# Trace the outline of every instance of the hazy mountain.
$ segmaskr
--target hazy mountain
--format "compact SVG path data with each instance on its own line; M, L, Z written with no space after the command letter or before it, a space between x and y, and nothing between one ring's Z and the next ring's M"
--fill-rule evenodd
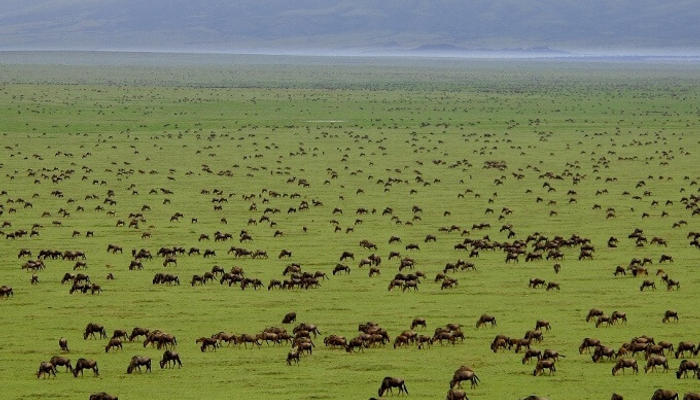
M245 51L259 50L300 52L309 51L398 51L459 52L489 49L548 52L552 49L563 50L648 49L700 49L700 0L333 0L0 0L0 49L103 49Z

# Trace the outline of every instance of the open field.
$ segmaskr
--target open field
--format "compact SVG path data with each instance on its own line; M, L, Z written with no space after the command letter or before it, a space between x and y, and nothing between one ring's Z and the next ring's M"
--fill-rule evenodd
M416 85L362 87L362 70L313 66L297 76L312 77L315 71L336 85L286 84L285 71L247 70L245 89L233 87L190 66L178 72L117 69L128 85L108 84L100 66L82 66L94 80L77 85L74 76L38 78L47 66L34 66L34 84L21 79L20 66L8 66L0 77L0 205L1 236L35 229L39 235L0 239L0 285L12 286L15 296L0 299L0 372L3 398L88 398L90 393L105 391L126 399L365 399L375 395L383 376L403 376L412 399L443 399L453 372L461 365L472 365L482 382L475 389L464 385L470 399L518 399L533 393L553 399L608 399L614 391L629 399L649 398L656 388L698 392L699 379L675 379L680 360L669 354L671 372L644 372L644 356L637 355L641 373L611 376L612 361L595 362L577 349L585 336L617 349L633 337L648 335L661 342L700 341L700 251L689 232L699 232L700 86L697 67L641 67L626 76L624 66L612 66L609 79L602 65L578 74L537 64L489 72L485 65L470 77L437 71L437 82L430 79L430 66L402 69ZM254 334L279 323L289 311L296 311L299 322L315 323L321 331L312 355L303 355L298 366L285 364L290 345L232 346L202 353L194 340L222 331ZM106 339L82 339L88 322L103 324L109 332L139 326L175 334L183 368L159 369L162 350L126 342L122 350L105 354ZM533 376L534 363L522 365L522 354L488 348L496 334L521 337L542 318L553 326L533 348L558 350L562 355L554 375ZM558 236L591 239L592 259L578 261L581 244L562 247L563 260L505 262L507 246L538 232L551 240ZM101 294L69 294L70 285L59 282L76 261L46 259L37 284L30 284L31 273L20 266L44 249L85 251L88 276L104 290ZM465 340L418 350L416 346L394 349L392 342L417 316L427 319L426 336L447 323L462 323ZM36 379L38 363L59 354L58 338L67 337L73 362L80 357L97 360L101 376L74 378L60 366L57 378ZM355 338L359 323L375 321L388 331L392 344L352 353L325 348L322 338L334 334ZM266 286L256 290L212 283L191 287L190 278L214 267L242 266L247 277L260 279ZM271 279L289 279L281 273L290 262L329 275L316 289L266 290ZM415 269L425 273L417 291L386 290L400 263L387 257L392 250L415 260ZM592 307L627 312L628 323L596 327L584 317ZM178 255L177 266L163 267L159 247L215 249L215 257ZM459 258L474 263L476 271L448 272L459 284L443 291L434 276ZM653 260L645 277L613 276L616 266L647 257ZM139 354L153 358L153 373L125 374L131 356ZM232 246L266 250L270 259L236 258L226 252ZM152 251L142 270L129 271L132 248ZM467 238L491 246L475 256L453 247ZM343 251L354 252L350 274L331 275ZM374 252L382 258L379 277L357 263ZM152 285L153 276L160 272L178 275L182 285ZM628 236L637 227L647 239L664 238L668 245L637 244ZM531 277L561 284L560 291L527 288ZM498 326L475 329L475 322L483 312L497 317ZM377 83L391 74L391 66L369 66ZM680 283L680 290L667 290L657 267ZM661 323L665 310L678 311L679 322ZM129 213L143 213L137 228L129 228ZM655 281L656 291L638 289L645 278ZM216 231L232 233L232 240L214 242ZM190 71L207 87L187 86ZM170 84L152 87L160 73L167 74ZM484 168L491 161L505 161L505 169ZM123 247L123 254L107 253L108 243ZM363 239L377 244L376 251L358 246ZM240 230L246 230L254 240L239 243ZM271 75L281 79L269 87L261 82ZM292 251L291 258L277 259L282 248ZM607 247L610 236L620 239L617 248ZM19 249L29 249L33 256L18 258ZM673 262L658 263L662 254L673 256ZM534 252L535 240L528 240L526 252ZM454 225L460 228L450 233L439 228ZM389 244L390 236L399 236L402 242ZM484 222L491 228L473 229Z

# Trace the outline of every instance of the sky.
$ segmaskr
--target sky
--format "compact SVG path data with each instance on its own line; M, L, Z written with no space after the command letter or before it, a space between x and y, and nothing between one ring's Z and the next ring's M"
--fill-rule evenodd
M0 50L108 50L265 53L282 54L398 54L499 52L557 54L700 54L700 0L346 0L0 0Z

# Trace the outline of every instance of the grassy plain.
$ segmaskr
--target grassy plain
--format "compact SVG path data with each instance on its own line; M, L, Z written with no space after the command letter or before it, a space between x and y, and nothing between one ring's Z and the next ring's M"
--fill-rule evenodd
M467 392L472 399L515 399L534 393L554 399L606 399L615 391L630 399L648 398L656 387L672 388L684 393L699 388L699 380L677 380L671 372L611 377L609 361L596 364L576 350L583 337L596 337L614 348L642 333L673 342L700 340L698 251L685 236L700 227L680 198L698 194L700 97L697 69L646 65L626 75L625 66L595 67L593 72L542 65L505 68L492 73L477 65L479 80L418 66L394 87L363 86L363 69L310 66L302 73L310 79L294 85L267 84L255 74L246 87L190 87L187 73L157 86L159 73L172 79L172 71L119 71L129 83L107 82L99 66L84 67L97 79L81 84L65 74L19 83L20 67L6 66L0 91L0 189L5 233L41 224L39 237L0 240L0 283L14 287L15 297L0 300L0 372L3 398L87 398L91 392L106 391L125 399L363 399L374 395L383 376L404 376L413 399L443 399L453 371L462 363L474 366L483 383ZM436 345L429 350L380 348L354 354L323 348L321 337L313 354L292 368L283 363L289 347L225 348L202 354L194 340L217 332L254 333L280 322L284 313L295 310L301 320L317 324L324 335L356 336L358 323L372 320L385 327L393 338L420 315L428 320L428 333L450 321L463 324L467 339L453 347ZM437 230L454 224L470 231L467 237L509 241L499 226L510 223L520 240L537 231L550 237L577 234L591 239L596 249L593 261L577 261L578 249L567 249L560 274L554 275L551 261L505 264L502 251L485 251L473 260L479 271L455 273L459 287L443 291L432 279L444 264L469 255L452 248L463 236ZM242 265L248 276L280 280L286 261L275 258L281 249L289 249L305 270L331 272L343 250L354 251L357 259L371 254L357 246L361 239L376 242L383 260L381 277L370 278L352 262L350 275L333 276L318 289L286 291L246 290L213 284L191 288L188 278L218 266ZM128 342L122 352L104 354L105 340L82 340L82 329L90 321L102 323L110 331L138 326L162 329L177 336L184 368L126 375L129 357L139 353L159 360L161 351ZM519 337L541 317L554 325L537 349L553 348L565 354L555 375L535 377L513 352L492 353L488 345L497 333ZM86 250L89 276L104 287L102 295L70 295L60 280L74 263L49 259L35 286L17 258L18 249ZM127 271L131 249L173 246L215 248L217 257L180 256L174 270L184 284L168 288L151 285L152 275L163 270L160 259L146 262L144 271ZM33 375L39 363L58 353L58 337L69 338L70 358L86 357L98 360L101 377L75 378L61 371L56 379L38 379ZM412 257L428 277L416 292L386 291L399 263L386 259L390 250ZM197 242L200 233L229 232L236 238L241 228L249 231L255 240L241 247L265 249L272 256L267 260L235 259L225 251L239 242ZM657 289L640 293L638 277L612 277L615 265L627 265L632 258L652 257ZM627 325L597 328L583 320L590 307L628 312ZM635 227L668 240L668 247L636 246L627 236ZM668 292L655 272L660 254L671 254L676 261L662 266L682 287ZM145 205L151 206L139 230L114 226ZM561 283L560 292L527 289L532 276ZM218 212L202 189L221 189L229 199ZM266 206L282 210L269 216L277 225L246 225L250 217L258 220ZM497 316L498 327L474 329L475 320L484 312ZM372 66L374 83L393 79L391 66ZM314 198L324 205L288 215L287 209ZM664 310L678 310L680 323L661 324ZM505 160L505 171L482 168L487 160ZM109 242L123 246L124 255L106 253ZM70 237L73 231L95 231L94 238ZM114 190L115 206L102 204L109 189ZM60 183L52 183L50 176L75 171ZM605 246L610 235L621 239L617 249ZM257 212L241 195L256 194ZM173 195L148 194L152 188L168 188ZM380 212L391 206L400 225ZM358 207L377 210L376 214L355 216ZM38 66L33 71L67 70L63 67ZM491 223L490 230L471 230L477 223ZM313 75L336 84L313 85ZM181 222L169 222L175 211L185 214ZM401 236L402 244L386 244L391 235ZM436 243L422 243L427 233L437 235ZM407 243L419 243L420 251L405 251ZM401 179L387 188L376 180ZM606 208L615 208L616 218L605 219ZM336 219L343 232L334 233L330 219ZM300 177L309 180L309 188L296 185ZM273 76L284 78L286 69L280 66ZM503 206L514 212L499 220ZM414 221L413 205L424 210ZM63 191L62 199L50 196L53 190ZM547 171L563 179L543 179ZM331 215L335 206L343 209L343 215ZM549 182L557 191L548 191L542 183ZM25 209L18 197L34 204ZM273 199L270 190L286 195ZM183 70L197 76L195 66ZM672 228L681 219L689 225ZM111 271L117 279L104 280Z

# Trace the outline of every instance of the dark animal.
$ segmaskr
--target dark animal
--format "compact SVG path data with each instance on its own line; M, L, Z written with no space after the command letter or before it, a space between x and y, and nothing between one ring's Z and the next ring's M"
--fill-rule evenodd
M80 358L76 363L76 365L72 372L73 372L74 377L77 377L79 373L82 377L84 369L89 369L93 370L94 376L99 376L99 371L96 360L89 360L84 358Z
M393 392L393 388L398 388L399 394L404 393L408 395L408 391L404 379L400 378L390 377L385 377L382 381L380 388L378 390L378 394L381 398L387 390L391 393Z

